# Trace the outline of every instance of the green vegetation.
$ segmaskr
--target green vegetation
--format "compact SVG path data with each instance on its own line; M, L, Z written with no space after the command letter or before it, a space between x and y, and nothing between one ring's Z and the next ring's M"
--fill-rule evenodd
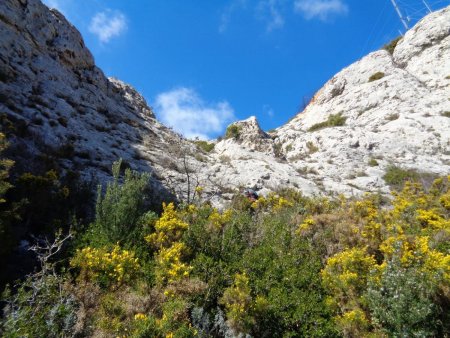
M374 167L374 166L378 166L379 163L378 162L375 158L370 158L369 162L368 160L368 165Z
M311 154L317 152L319 149L313 142L309 141L306 144L307 149L308 147L309 154Z
M101 186L98 187L98 195L96 207L96 218L88 233L92 241L99 243L122 243L133 244L138 235L136 233L141 231L140 226L141 218L143 214L144 200L144 192L148 184L149 178L149 174L139 174L127 168L124 171L123 183L119 183L121 168L123 164L122 160L113 164L112 172L113 174L113 181L107 184L105 192L103 196Z
M369 82L371 82L376 81L381 79L386 75L382 72L377 72L375 73L369 77L368 83Z
M211 152L214 149L215 145L214 143L201 140L196 140L192 142L198 147L198 148L207 153Z
M63 250L72 236L71 232L64 239L58 232L53 240L33 248L39 257L40 269L4 293L5 309L0 324L0 335L8 337L118 336L135 337L331 337L446 336L450 329L448 306L450 299L450 262L449 245L450 177L436 179L426 190L418 183L408 182L387 201L378 195L367 195L360 199L305 197L296 191L285 190L251 201L240 195L234 197L228 209L220 211L206 203L179 204L164 203L159 216L146 207L148 175L121 169L121 161L113 165L114 180L98 192L95 220L87 227L78 227L68 252ZM395 182L405 181L401 169L393 167L388 170ZM64 203L62 198L53 204Z
M427 186L436 178L436 175L429 173L424 173L409 169L405 169L398 167L394 165L390 165L386 170L385 174L383 178L387 184L391 186L392 188L397 189L401 188L407 181L414 182L419 182Z
M11 220L14 216L14 209L10 206L5 205L5 195L12 186L8 180L9 176L9 172L14 163L13 161L0 157L0 257L1 257L10 249L11 243ZM8 146L4 134L0 133L0 156Z
M319 123L315 124L308 129L310 132L319 130L325 128L345 125L346 120L347 118L343 116L342 117L342 113L337 113L339 114L331 114L326 121Z
M393 54L395 49L398 43L402 38L402 36L400 36L394 39L390 42L387 44L383 46L383 50L384 49L390 53L392 56Z
M440 114L442 115L442 116L450 118L450 111L446 111Z
M236 140L238 140L240 137L241 130L242 128L240 126L233 124L229 126L228 127L226 131L225 138L228 139L232 138Z

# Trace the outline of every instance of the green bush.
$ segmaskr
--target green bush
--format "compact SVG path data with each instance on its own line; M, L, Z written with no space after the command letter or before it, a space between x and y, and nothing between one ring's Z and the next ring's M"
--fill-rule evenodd
M192 142L197 145L197 147L207 153L211 152L214 149L215 145L216 144L205 141L201 140L196 140Z
M241 127L235 124L229 125L226 131L225 138L228 139L232 138L236 140L240 138Z
M77 320L77 311L78 305L74 297L64 289L62 278L55 275L46 275L38 279L30 277L23 282L13 296L8 288L3 295L7 305L4 310L3 327L3 337L63 337L72 336L74 332L74 326Z
M368 83L369 82L371 82L376 81L381 79L386 75L382 72L377 72L375 73L369 77Z
M419 174L416 170L403 169L394 165L390 165L386 170L385 174L383 178L388 185L395 188L399 188L407 181L415 181L419 178Z
M450 111L446 111L440 114L442 115L442 116L450 118Z
M368 165L372 167L377 166L378 166L378 161L374 158L370 158L369 162L368 160Z
M403 267L398 256L395 256L389 261L385 270L382 274L379 284L372 281L368 286L367 299L374 324L381 327L383 332L390 337L433 337L442 336L437 331L439 317L442 311L437 304L434 303L433 298L436 291L435 286L429 281L427 281L426 274L420 271L419 268L412 266L407 268Z
M309 141L306 144L307 147L310 154L317 152L319 149L313 142Z
M5 306L2 317L0 317L0 332L3 337L68 337L74 335L75 327L79 305L75 297L70 291L68 280L62 276L58 274L54 261L66 241L73 236L69 233L64 239L58 232L53 242L45 240L30 249L36 253L41 269L30 275L16 287L13 295L11 288L7 287L2 296Z
M113 181L108 183L104 195L100 185L98 188L98 194L96 206L96 217L87 234L88 241L94 246L120 242L132 245L143 240L138 234L142 231L142 217L144 214L144 210L146 191L149 181L149 175L146 173L140 174L129 169L125 169L122 184L120 174L123 161L119 160L113 164L112 169L113 177Z
M398 43L402 38L402 36L399 36L391 41L387 44L383 46L383 50L384 49L390 53L392 56L393 54L395 49Z
M347 118L343 116L342 117L342 113L337 113L339 114L331 114L326 121L319 123L315 124L308 129L310 132L319 130L325 128L345 125L346 120Z

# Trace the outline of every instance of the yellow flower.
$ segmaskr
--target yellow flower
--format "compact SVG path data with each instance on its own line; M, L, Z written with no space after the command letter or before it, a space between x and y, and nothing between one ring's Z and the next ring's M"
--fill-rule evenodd
M136 315L135 313L134 319L138 321L141 320L146 320L148 318L145 314L141 313L137 313Z

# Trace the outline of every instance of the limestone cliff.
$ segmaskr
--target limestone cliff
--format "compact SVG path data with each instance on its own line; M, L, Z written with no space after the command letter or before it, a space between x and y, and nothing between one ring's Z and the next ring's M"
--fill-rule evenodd
M79 171L85 177L95 176L100 181L108 180L111 163L121 157L132 169L151 172L153 186L161 197L171 192L181 198L193 198L195 186L205 187L204 197L220 205L242 187L252 187L263 193L285 187L298 189L307 194L332 193L358 194L368 191L387 192L388 187L382 178L388 166L393 165L428 173L449 174L450 167L450 7L428 15L402 38L392 54L384 50L374 52L341 71L325 84L306 108L288 123L269 134L262 131L254 117L233 124L234 134L216 144L211 152L206 152L158 122L143 97L130 86L116 79L108 79L95 63L80 34L57 10L50 10L38 0L3 0L0 4L0 111L3 120L12 125L9 137L12 155L22 169L39 165L39 156L50 152L57 155L62 168Z

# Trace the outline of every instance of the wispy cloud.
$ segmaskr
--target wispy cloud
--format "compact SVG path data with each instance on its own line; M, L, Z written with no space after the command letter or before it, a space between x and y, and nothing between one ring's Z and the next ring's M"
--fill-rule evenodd
M281 5L279 0L260 0L258 4L257 9L259 15L262 19L266 21L266 30L269 32L283 27L285 22L284 18L281 12Z
M248 0L233 0L228 6L224 8L220 17L220 21L219 30L220 33L224 33L227 29L232 16L234 12L238 10L246 7L247 1Z
M294 3L294 10L299 13L302 13L306 19L310 19L317 18L325 22L331 15L343 15L347 14L349 10L347 5L341 0L296 0Z
M270 105L264 104L262 109L264 114L265 114L271 118L273 118L275 115L275 113L273 109Z
M99 40L103 43L107 43L114 37L116 37L123 33L127 28L126 18L125 15L118 11L107 10L102 12L97 13L92 19L89 26L89 31L97 36Z
M198 137L202 139L208 139L223 131L227 124L235 118L233 109L227 101L223 101L216 103L209 103L204 101L194 89L181 87L159 94L156 99L154 107L159 118L163 123L172 127L178 132L189 138L193 138Z

